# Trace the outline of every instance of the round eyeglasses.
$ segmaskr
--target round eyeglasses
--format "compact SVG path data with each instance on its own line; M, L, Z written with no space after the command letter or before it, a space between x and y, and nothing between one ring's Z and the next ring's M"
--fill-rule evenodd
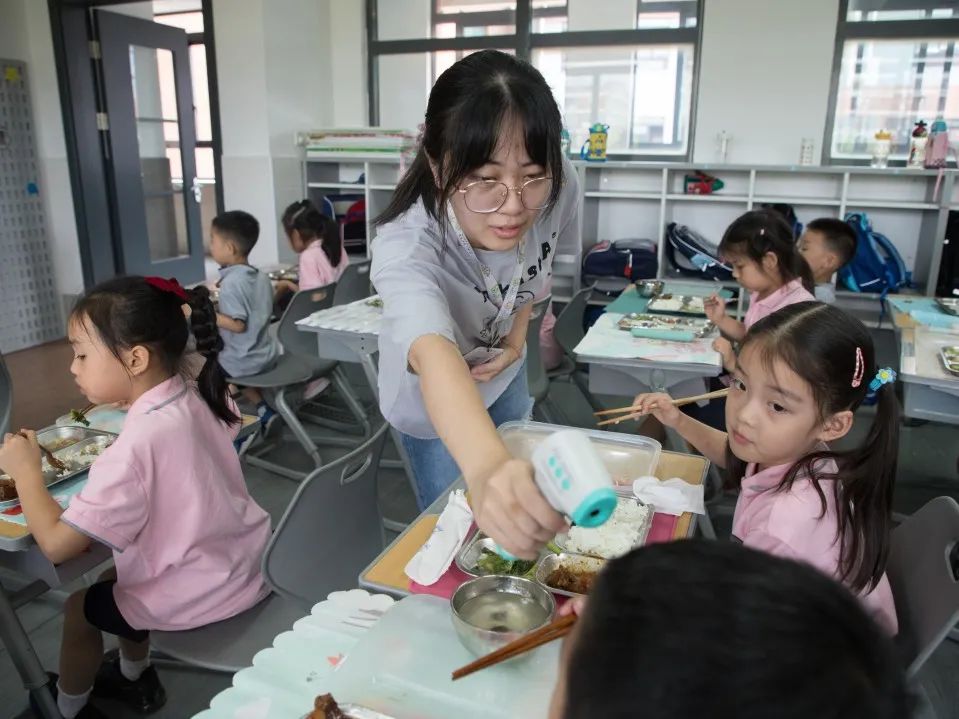
M510 191L516 191L524 207L529 210L542 210L549 204L549 199L553 179L549 176L528 179L518 187L510 186L502 182L491 180L478 180L456 190L463 195L467 209L476 213L488 214L498 211L506 202Z

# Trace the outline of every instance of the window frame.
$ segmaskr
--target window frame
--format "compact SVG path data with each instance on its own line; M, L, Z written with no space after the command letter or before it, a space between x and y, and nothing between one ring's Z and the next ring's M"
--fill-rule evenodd
M954 37L959 45L959 18L927 20L895 20L847 21L850 0L840 0L833 57L833 64L821 160L823 165L866 166L870 164L870 158L834 157L832 146L835 127L840 77L845 43L854 40L898 40L909 41L938 40ZM905 160L890 160L890 166L905 166ZM958 53L954 63L959 63ZM950 157L947 164L954 164ZM952 71L959 72L955 65Z
M689 121L685 153L647 152L609 152L608 160L656 162L687 162L692 160L700 69L704 10L705 0L697 0L695 27L612 30L571 31L556 33L532 33L533 15L532 0L516 0L515 34L464 37L378 40L377 0L366 0L367 79L368 116L371 127L380 125L377 60L383 55L490 49L512 49L518 58L530 62L534 50L546 48L583 48L620 46L691 45L693 49L692 80L689 107ZM445 16L436 12L436 0L431 0L431 22L435 26L438 20L460 24L455 15ZM496 12L482 14L501 16Z

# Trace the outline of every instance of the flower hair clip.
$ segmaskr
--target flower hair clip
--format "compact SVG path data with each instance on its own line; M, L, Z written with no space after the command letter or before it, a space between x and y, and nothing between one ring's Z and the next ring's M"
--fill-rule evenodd
M882 368L877 371L874 379L869 383L869 390L874 392L884 385L895 381L897 376L896 372L890 368Z

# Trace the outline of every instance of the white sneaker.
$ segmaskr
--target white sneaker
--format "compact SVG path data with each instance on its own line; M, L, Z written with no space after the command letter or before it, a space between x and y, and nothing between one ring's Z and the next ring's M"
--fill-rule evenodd
M329 379L325 377L322 377L307 384L304 390L303 400L307 401L312 399L327 389L331 384Z

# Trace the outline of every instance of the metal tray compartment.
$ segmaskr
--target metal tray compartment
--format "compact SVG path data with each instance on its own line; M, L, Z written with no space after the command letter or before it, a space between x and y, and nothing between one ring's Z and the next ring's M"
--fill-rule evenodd
M632 550L645 544L652 526L655 510L653 506L643 502L633 496L631 488L629 488L629 496L624 496L624 494L618 492L618 502L622 503L627 501L631 501L648 509L648 513L641 523L638 528L637 535L631 547ZM568 537L565 533L561 533L555 536L555 544L565 552L567 549ZM577 551L569 551L567 553L585 556L590 556ZM589 529L585 529L582 531L594 531ZM610 559L601 557L597 556L600 559Z
M484 549L495 552L496 542L477 529L465 542L454 558L455 565L464 573L471 577L484 576L475 570L476 564ZM545 552L540 555L537 561L544 556Z
M553 571L562 566L566 566L575 571L591 571L600 572L605 565L607 560L576 554L565 553L563 554L551 554L541 559L537 564L534 575L534 579L550 591L556 594L569 597L585 596L584 595L557 588L550 585L547 580Z
M589 437L616 485L630 485L637 477L654 475L663 446L654 439L636 435L582 429ZM525 422L507 422L499 427L498 431L511 454L516 458L529 460L536 446L554 432L569 429L569 427L529 421Z

